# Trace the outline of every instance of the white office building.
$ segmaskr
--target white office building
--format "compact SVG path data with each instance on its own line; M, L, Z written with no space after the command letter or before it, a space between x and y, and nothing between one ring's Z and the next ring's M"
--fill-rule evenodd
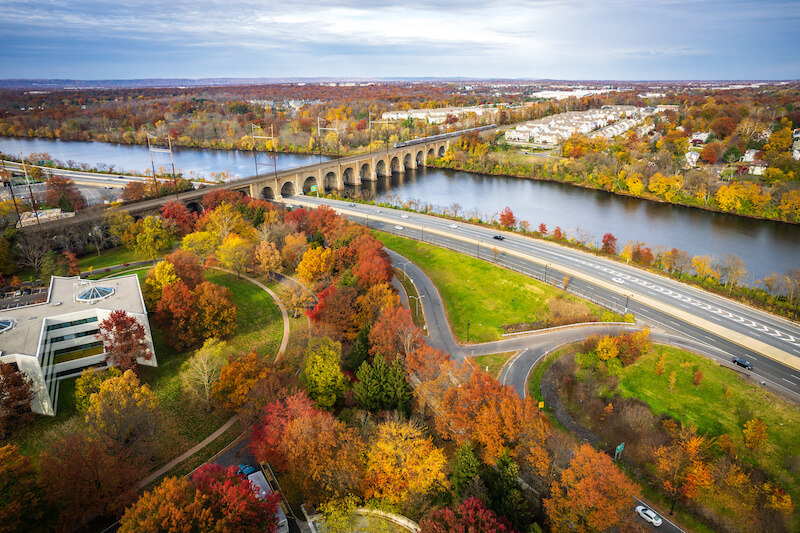
M102 343L98 336L100 323L116 310L124 310L144 327L148 346L154 356L149 360L138 360L139 365L157 366L146 309L137 275L132 274L115 278L96 281L83 280L78 277L52 277L46 301L0 310L0 362L14 364L31 378L36 394L31 408L35 412L50 415L56 414L60 380L77 376L86 368L106 366Z

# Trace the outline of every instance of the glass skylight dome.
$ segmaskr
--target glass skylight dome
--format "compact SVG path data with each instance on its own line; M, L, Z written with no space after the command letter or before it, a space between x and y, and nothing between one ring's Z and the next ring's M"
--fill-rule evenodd
M0 319L0 333L6 332L14 327L15 323L13 320L6 319L2 319L1 321Z
M92 303L107 298L114 294L115 289L110 287L93 286L77 294L76 299L77 302Z

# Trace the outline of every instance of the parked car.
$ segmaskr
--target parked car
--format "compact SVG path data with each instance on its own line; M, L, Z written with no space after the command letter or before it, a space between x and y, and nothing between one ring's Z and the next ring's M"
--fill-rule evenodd
M502 235L495 235L494 234L493 239L502 241L503 240L506 238Z
M645 506L641 505L636 507L636 511L640 517L651 524L655 527L658 527L662 525L662 519L651 509Z
M240 464L238 470L239 474L244 476L255 486L259 489L258 498L263 500L272 490L264 474L261 470L249 465ZM288 521L282 508L278 505L277 512L277 518L278 524L277 533L289 533Z
M753 364L748 361L744 359L736 357L733 357L732 362L735 364L748 370L752 370L753 368Z

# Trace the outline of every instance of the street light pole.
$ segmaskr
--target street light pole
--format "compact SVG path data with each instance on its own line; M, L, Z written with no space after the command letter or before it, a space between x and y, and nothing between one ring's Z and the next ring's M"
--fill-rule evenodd
M467 340L469 343L470 339L470 322L468 319L467 324L467 334L468 338Z
M627 314L628 309L629 299L630 295L626 295L625 309L623 315Z
M545 264L544 277L544 283L547 283L547 272L549 264Z

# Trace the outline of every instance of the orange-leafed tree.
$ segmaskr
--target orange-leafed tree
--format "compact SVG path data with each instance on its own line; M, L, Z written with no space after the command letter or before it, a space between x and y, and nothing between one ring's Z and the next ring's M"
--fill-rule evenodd
M749 420L744 426L743 431L744 440L747 447L754 450L761 447L767 439L767 425L759 418Z
M0 532L7 532L22 531L31 524L41 519L43 511L42 507L40 478L30 459L26 456L19 453L17 445L5 445L0 448Z
M201 258L192 252L180 249L177 249L164 257L164 260L172 264L176 275L181 280L192 290L198 285L204 282L203 269Z
M402 422L388 421L378 426L377 437L366 454L365 497L383 500L393 504L402 506L419 503L424 496L435 488L445 486L446 482L445 469L447 462L444 453L433 444L432 438L424 434L422 428L411 422Z
M702 490L710 487L713 481L707 460L707 453L708 443L705 437L696 434L695 430L690 427L683 427L679 430L672 430L673 442L669 445L659 446L655 451L655 463L657 475L661 481L663 487L670 499L670 513L674 512L675 507L679 500L694 500Z
M146 187L144 183L137 181L127 182L124 188L121 197L122 200L126 202L133 202L141 200L144 198L146 191Z
M414 323L409 310L404 307L397 306L383 309L378 319L372 327L369 334L370 348L370 355L382 354L387 361L391 361L399 356L404 358L419 347L422 341L422 331Z
M236 328L236 321L237 309L232 300L232 292L228 288L206 281L197 286L193 292L194 301L198 309L198 321L196 325L199 332L199 337L203 340L211 338L225 338L233 334Z
M124 371L130 369L135 368L139 359L146 360L152 359L153 355L148 343L146 332L143 325L134 317L123 310L114 310L109 316L99 324L99 332L98 337L102 341L105 354L105 360L109 365L117 367Z
M60 208L64 211L77 211L86 208L87 205L86 200L77 188L72 180L59 176L52 176L47 182L45 190L45 200L48 205Z
M261 380L266 377L268 364L265 358L254 352L243 355L236 355L229 357L228 363L222 367L219 377L212 387L212 397L229 410L238 410L245 402L251 389Z
M391 264L387 255L382 249L377 251L370 251L359 256L354 269L353 273L358 279L360 287L365 288L380 284L390 283L393 275Z
M285 266L290 269L294 270L301 260L303 255L309 248L307 239L304 232L288 234L285 238L284 245L281 251L281 255Z
M357 311L354 317L356 324L372 324L384 309L391 307L396 307L400 305L399 296L396 290L392 286L387 283L381 283L369 287L365 293L357 297L356 302Z
M506 206L500 213L499 217L499 221L500 225L508 229L513 229L516 225L516 218L509 206Z
M165 340L171 346L179 350L183 350L197 345L200 339L197 330L197 325L200 319L200 311L196 304L196 299L192 292L185 283L179 281L163 287L161 299L157 303L155 311L156 320L165 331Z
M181 202L175 201L171 201L162 206L161 215L162 219L169 221L175 226L176 232L179 236L183 236L194 231L196 220L196 215L187 209L187 207Z
M583 444L578 448L569 465L562 473L560 479L551 483L551 496L543 501L551 531L558 532L594 532L617 528L632 517L631 509L640 491L613 463L606 454L596 451L588 444Z
M315 327L315 331L318 336L328 336L338 341L345 340L353 340L358 334L359 326L354 319L355 305L357 293L353 287L337 287L332 285L317 295L317 303L315 307L307 311L307 315Z
M263 462L267 462L277 469L282 471L287 469L287 462L280 447L286 427L294 420L312 414L318 410L306 392L302 390L287 398L275 400L264 407L263 416L252 428L249 443L249 449L256 459Z

